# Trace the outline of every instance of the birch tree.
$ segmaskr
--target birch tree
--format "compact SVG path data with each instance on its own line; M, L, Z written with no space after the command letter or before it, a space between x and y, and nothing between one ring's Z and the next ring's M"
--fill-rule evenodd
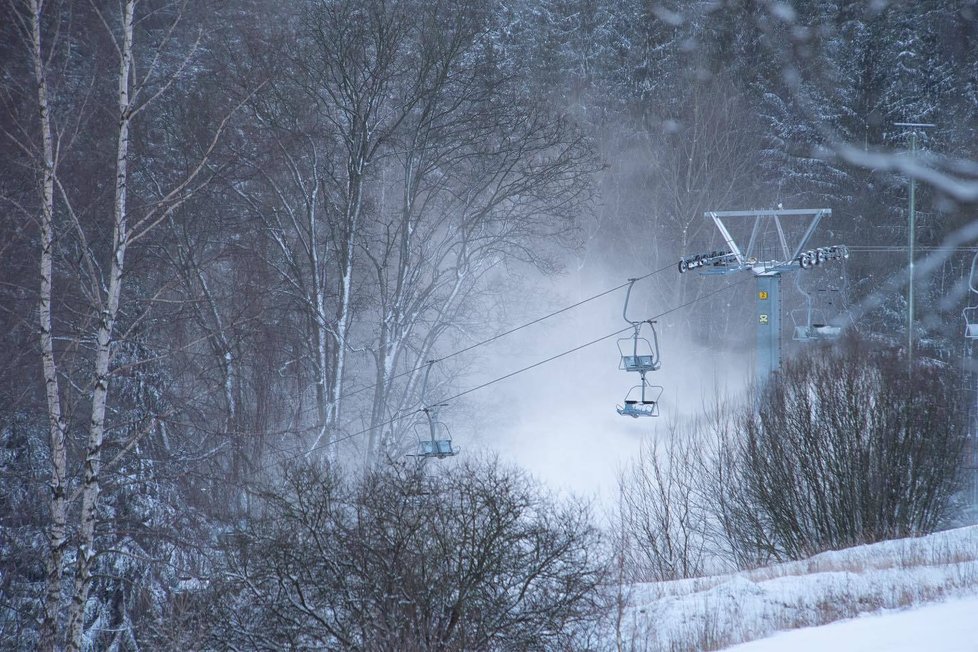
M297 38L286 49L271 48L275 55L251 63L254 70L273 65L269 87L251 103L259 137L265 145L247 158L254 182L234 187L234 192L261 224L276 254L269 263L280 275L282 291L290 298L306 325L315 394L316 425L309 449L326 448L326 457L335 457L335 449L329 442L341 420L341 403L355 310L357 255L371 175L393 132L418 100L395 85L409 70L405 36L414 18L400 2L383 9L379 3L340 2L308 3L297 12Z
M48 533L49 557L47 564L47 591L45 597L40 646L42 650L55 649L58 618L61 603L61 582L67 530L66 481L66 457L65 436L67 427L61 403L61 395L53 345L51 314L54 232L55 138L52 130L46 71L46 55L42 41L41 23L44 6L40 0L32 0L27 7L26 15L20 14L24 31L29 31L30 56L33 66L37 95L37 112L41 135L41 161L42 169L40 193L41 233L41 251L39 308L41 357L46 393L50 437L51 485L50 508L51 520Z
M376 192L378 208L371 216L362 247L375 281L377 307L366 312L374 335L367 347L375 363L367 451L368 459L379 459L378 453L393 453L403 444L396 434L383 445L393 450L379 450L382 425L417 407L421 367L483 297L485 276L502 265L519 261L550 270L552 253L573 240L578 216L586 210L591 191L590 174L597 168L588 145L570 122L529 95L494 49L490 4L450 2L418 5L409 48L416 71L401 81L404 96L417 99L391 140Z
M173 63L175 35L182 16L182 7L172 13L172 22L140 51L136 45L138 0L126 0L117 15L104 13L98 4L82 7L28 0L11 6L32 65L35 114L34 126L4 133L37 172L36 203L40 226L39 315L40 360L44 378L50 437L51 488L46 588L40 636L40 649L80 650L85 641L86 609L98 545L96 540L106 435L111 429L109 418L114 355L123 335L118 332L130 246L143 239L206 181L206 162L217 142L213 139L197 163L172 180L158 178L149 184L140 184L137 210L133 210L133 128L143 114L180 78L194 53L193 46ZM107 75L94 66L89 86L80 91L72 75L59 74L57 88L51 84L52 64L65 64L68 46L75 47L73 27L85 21L103 26L115 58L115 72ZM79 318L58 334L52 313L56 294L68 295L72 288L57 288L53 260L69 241L74 251L81 297L73 303ZM65 402L71 399L74 411L86 415L79 484L69 495L70 456ZM84 184L84 175L65 170L64 161L87 157L92 165L105 154L106 168L86 167L84 173L100 171L112 197L105 208ZM80 503L76 534L69 538L69 505L76 500ZM72 359L60 358L55 342L59 338L74 341ZM74 557L75 567L67 600L63 578L67 558ZM110 128L86 113L103 107L114 118ZM102 105L95 99L102 92L112 92L110 101ZM98 143L113 142L112 153L98 151ZM112 235L108 243L102 235L106 227ZM93 127L103 134L83 133ZM121 442L122 452L133 444ZM94 214L106 209L107 218Z

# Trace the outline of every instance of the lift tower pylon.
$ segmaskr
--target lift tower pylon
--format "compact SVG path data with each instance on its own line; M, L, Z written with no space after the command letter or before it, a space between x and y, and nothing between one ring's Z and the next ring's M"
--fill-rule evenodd
M847 258L848 252L845 246L839 245L807 249L808 242L822 218L831 215L831 208L814 209L729 211L709 211L704 214L706 218L712 220L726 243L727 249L683 258L679 262L679 273L701 268L701 273L709 275L725 275L749 270L755 278L755 323L757 329L755 367L755 381L758 388L762 388L772 373L780 368L782 343L781 314L781 275L785 272L808 269L829 260ZM746 240L737 241L728 226L735 223L738 233L749 233Z

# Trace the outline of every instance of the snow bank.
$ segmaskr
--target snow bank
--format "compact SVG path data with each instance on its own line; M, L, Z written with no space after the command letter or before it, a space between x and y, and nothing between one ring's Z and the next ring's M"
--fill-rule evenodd
M640 652L695 650L711 650L768 636L778 631L820 625L886 609L895 609L952 597L978 595L978 525L914 539L897 540L821 554L809 559L734 574L635 586L631 587L618 636L622 649Z

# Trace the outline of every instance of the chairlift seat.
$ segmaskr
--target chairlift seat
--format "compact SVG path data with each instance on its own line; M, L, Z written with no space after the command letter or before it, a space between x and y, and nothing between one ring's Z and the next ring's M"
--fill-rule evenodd
M630 372L644 372L657 370L659 366L653 355L622 355L621 369Z
M435 457L440 459L445 457L454 456L457 452L453 449L452 440L448 439L438 440L424 439L419 442L418 457Z
M654 417L658 416L658 406L656 401L649 401L641 402L628 400L623 407L618 407L617 412L623 416L630 416L634 418L645 417Z
M635 418L642 417L659 417L658 400L664 389L660 386L649 385L645 380L643 375L643 384L631 388L623 401L623 405L616 407L618 414Z
M813 324L811 326L803 325L795 326L793 339L796 341L806 342L813 341L829 341L838 339L841 334L841 327L832 325L822 324Z
M965 337L969 339L978 339L978 323L970 323L966 325Z
M794 328L793 340L797 341L806 342L815 339L814 336L813 328L806 325L796 325Z
M822 324L815 324L813 326L817 339L826 340L830 340L837 339L841 334L841 327L832 325Z

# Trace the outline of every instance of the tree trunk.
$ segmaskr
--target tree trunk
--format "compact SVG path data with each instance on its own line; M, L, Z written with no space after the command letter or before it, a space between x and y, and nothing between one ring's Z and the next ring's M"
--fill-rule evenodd
M65 480L67 463L65 441L66 425L62 409L56 360L54 355L51 311L53 271L54 221L54 189L55 167L53 137L50 122L47 83L41 41L40 27L42 6L40 0L32 0L30 4L32 56L38 97L38 104L43 150L43 174L42 178L40 300L39 311L41 352L50 432L51 478L51 522L48 534L49 554L46 571L46 590L43 619L41 625L39 649L43 651L56 650L59 634L59 615L61 600L62 567L66 542L67 511L66 507Z
M73 595L69 609L67 651L75 652L82 648L85 608L91 583L91 572L95 554L95 538L96 514L100 491L101 453L105 427L105 417L110 373L109 368L112 338L119 305L128 238L127 211L129 132L131 119L130 92L130 74L132 63L133 18L136 0L126 0L123 11L118 92L119 125L117 145L113 243L108 291L100 312L96 340L94 384L92 395L92 408L85 459L77 565Z

